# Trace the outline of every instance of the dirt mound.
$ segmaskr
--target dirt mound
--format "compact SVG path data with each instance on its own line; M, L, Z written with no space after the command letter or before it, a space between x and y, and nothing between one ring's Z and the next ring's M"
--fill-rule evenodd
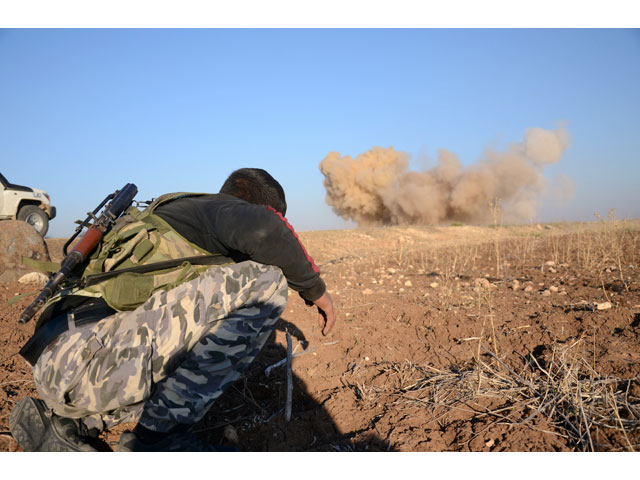
M294 292L271 340L243 378L221 397L197 427L198 435L215 445L233 443L245 451L625 451L640 449L640 223L613 220L589 224L556 224L544 227L400 227L300 233L301 237L321 269L339 311L339 324L330 336L322 337L315 314ZM0 450L20 450L7 433L10 409L23 395L36 395L27 364L16 354L34 326L19 326L16 319L29 298L7 308L6 300L31 288L14 282L0 285L0 402ZM293 339L293 396L291 421L284 420L287 379L285 366L270 367L286 357L286 333ZM105 449L114 448L122 431L132 425L122 425L102 435Z
M13 282L19 279L23 275L34 270L21 264L23 256L40 261L49 261L49 257L46 244L43 239L32 226L22 221L12 220L9 220L0 222L0 282Z

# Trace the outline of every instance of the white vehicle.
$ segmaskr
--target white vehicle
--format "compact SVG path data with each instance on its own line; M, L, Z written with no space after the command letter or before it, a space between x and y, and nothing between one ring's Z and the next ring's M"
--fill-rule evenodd
M11 183L0 173L0 220L13 219L22 220L33 226L40 235L44 237L48 230L50 220L56 216L56 208L50 204L50 197L46 192L40 189L17 185Z

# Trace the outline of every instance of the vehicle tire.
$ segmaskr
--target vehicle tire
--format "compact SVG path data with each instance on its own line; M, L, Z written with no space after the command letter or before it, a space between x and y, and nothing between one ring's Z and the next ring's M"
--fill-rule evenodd
M17 218L33 226L40 235L44 237L48 231L49 221L47 214L43 210L36 206L32 205L28 205L21 208L18 213Z

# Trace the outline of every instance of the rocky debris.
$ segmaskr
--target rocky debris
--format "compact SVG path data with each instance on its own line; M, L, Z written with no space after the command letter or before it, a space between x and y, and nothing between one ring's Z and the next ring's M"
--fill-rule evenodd
M595 306L597 310L604 310L612 308L612 304L610 302L606 302L600 303L595 302Z
M236 429L231 425L227 425L224 429L223 432L223 436L229 441L235 444L239 442L239 437Z
M370 295L374 293L371 289L368 288L362 291L363 296L364 295Z
M22 264L22 256L41 261L51 261L49 256L44 240L32 226L23 221L11 220L0 221L0 282L14 282L27 273L30 273L33 269Z
M24 284L35 284L40 286L44 286L48 281L49 277L45 274L40 272L32 272L24 275L18 279L18 282Z
M490 286L490 282L485 278L476 278L475 281L475 285L476 287L489 288Z
M436 288L439 286L439 283L435 282L432 282L430 285L430 287L435 289Z
M404 286L409 287L413 286L412 285L412 282L409 280L407 280L404 284Z
M524 289L525 292L529 292L533 291L533 286L531 285L527 285Z
M520 282L516 279L514 279L512 283L512 289L515 291L519 289L520 287Z
M556 286L550 286L549 289L551 293L557 293L559 290L560 289Z

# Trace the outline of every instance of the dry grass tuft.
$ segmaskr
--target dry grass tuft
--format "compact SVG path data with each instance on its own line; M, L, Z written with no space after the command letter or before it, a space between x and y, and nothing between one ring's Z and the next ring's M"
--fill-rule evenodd
M637 450L640 430L640 399L629 392L639 390L638 378L624 379L600 375L590 364L584 338L569 345L556 345L545 355L537 358L533 355L521 356L522 364L520 373L482 346L483 354L470 366L442 371L429 366L421 366L410 363L379 362L368 367L378 370L374 375L376 386L360 381L353 388L360 401L393 403L408 402L425 407L430 417L427 421L436 421L455 409L474 412L476 419L486 418L500 424L525 426L534 430L562 437L577 451ZM492 405L499 404L498 408L487 409L487 399ZM380 377L384 378L384 385L380 385Z

